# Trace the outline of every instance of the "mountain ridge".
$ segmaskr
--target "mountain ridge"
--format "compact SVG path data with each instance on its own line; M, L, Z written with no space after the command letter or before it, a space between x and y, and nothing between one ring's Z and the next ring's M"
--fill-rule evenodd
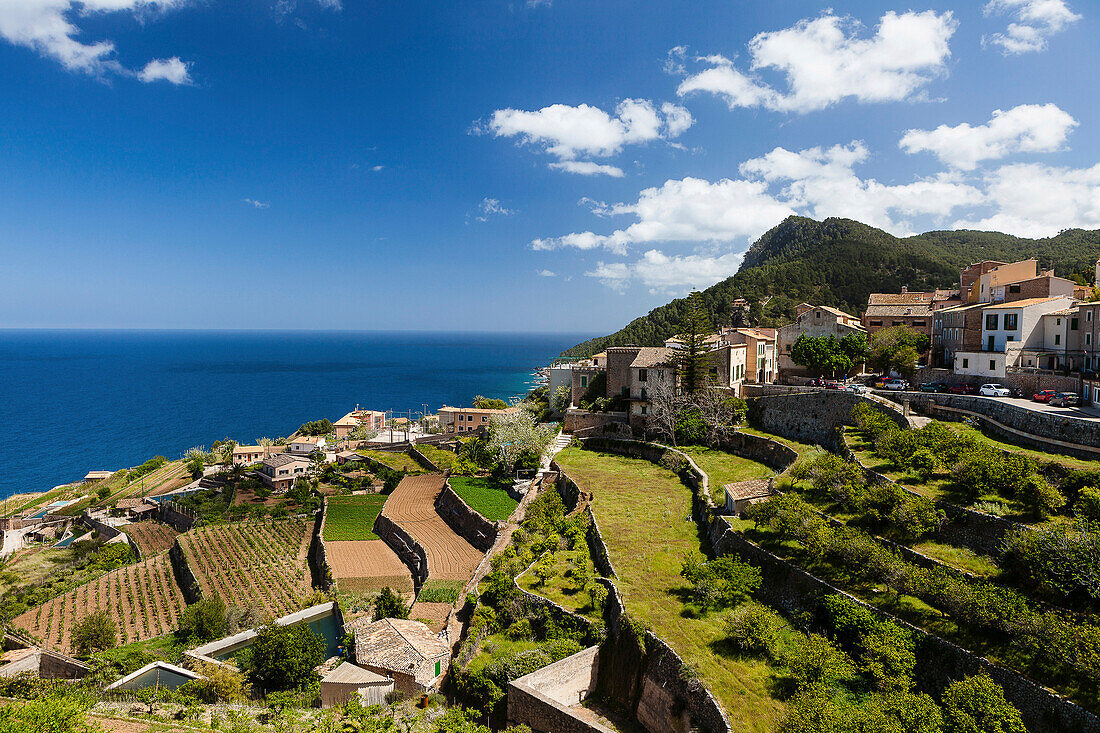
M896 237L882 230L854 220L832 217L819 221L807 217L789 216L756 240L749 248L737 273L700 292L709 314L717 325L737 321L730 303L739 296L751 302L751 323L765 328L793 321L794 307L803 301L840 308L859 316L870 292L898 292L903 285L914 291L957 287L959 268L981 260L1014 261L1031 258L1039 259L1040 269L1054 269L1056 274L1065 278L1078 273L1091 283L1095 263L1100 254L1100 230L1066 229L1053 237L1034 239L978 230L936 230L907 237ZM655 346L675 334L685 312L684 297L653 309L612 334L591 339L561 353L563 357L586 357L615 345Z

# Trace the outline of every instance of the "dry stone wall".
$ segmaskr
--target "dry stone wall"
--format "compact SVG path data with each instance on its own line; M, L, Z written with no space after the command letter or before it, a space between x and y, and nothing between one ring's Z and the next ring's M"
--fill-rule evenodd
M767 432L800 442L835 447L837 428L850 423L851 410L858 404L871 403L880 408L903 429L910 427L909 422L896 407L891 409L880 400L872 400L856 394L839 391L818 389L810 391L796 391L785 394L769 394L748 400L748 418L751 425Z
M376 519L373 528L374 533L381 537L406 565L410 570L414 580L415 592L418 593L428 575L428 562L425 549L410 535L395 522L380 512Z
M612 733L610 729L580 717L568 707L586 699L595 688L598 679L599 647L591 647L509 683L507 691L507 716L509 725L527 725L536 733Z
M435 506L436 510L448 525L453 530L481 552L487 552L493 545L498 535L498 525L491 522L467 505L463 499L451 488L449 482L445 482L444 487L437 497Z

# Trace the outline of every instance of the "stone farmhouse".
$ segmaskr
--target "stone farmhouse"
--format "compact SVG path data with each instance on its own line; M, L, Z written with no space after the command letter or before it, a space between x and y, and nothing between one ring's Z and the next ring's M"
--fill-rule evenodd
M410 695L432 690L436 688L450 661L450 648L446 641L432 632L427 626L417 621L389 618L373 622L367 616L345 625L345 631L354 635L354 648L355 664L359 667L392 679L395 689Z
M779 373L783 376L800 375L809 373L802 367L794 363L790 356L794 344L801 335L812 337L834 336L838 340L851 333L866 334L866 330L859 318L840 310L825 306L815 306L804 302L796 308L796 321L778 329L777 345L779 349L778 362Z

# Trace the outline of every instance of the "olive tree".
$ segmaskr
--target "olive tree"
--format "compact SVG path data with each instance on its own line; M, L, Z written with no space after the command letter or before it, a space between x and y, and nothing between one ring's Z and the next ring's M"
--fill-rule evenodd
M523 408L512 412L495 415L490 420L488 447L504 469L509 470L521 461L537 464L542 453L553 437L555 428L548 424L540 424L533 413Z

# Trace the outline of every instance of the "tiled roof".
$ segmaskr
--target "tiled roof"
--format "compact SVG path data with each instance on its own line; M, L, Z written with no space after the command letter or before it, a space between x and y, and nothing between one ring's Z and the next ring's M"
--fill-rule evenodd
M927 317L931 315L932 311L930 303L921 303L923 304L899 305L869 305L864 314L865 317L883 316L904 316Z
M735 501L740 500L757 498L769 496L773 493L772 487L772 483L770 479L754 479L735 483L725 484L723 488L729 498Z
M433 634L427 626L415 621L390 618L371 623L368 616L345 625L345 630L355 634L355 657L358 665L369 665L406 673L425 661L449 654L449 647L445 641Z
M1068 299L1064 296L1055 296L1053 297L1044 297L1032 298L1002 303L989 304L985 307L992 309L997 308L1013 308L1024 307L1046 303L1057 300L1067 301Z
M116 508L122 510L134 509L145 503L145 498L128 498L119 500L116 504Z
M858 321L859 319L852 315L838 309L826 306L815 306L815 310L816 309L828 312L838 316Z
M639 349L639 352L631 364L630 368L645 368L668 365L673 363L675 356L674 350L666 347L644 347Z
M881 305L913 305L918 304L931 303L936 294L932 292L908 292L906 293L873 293L869 294L868 301L868 306Z
M264 465L276 468L300 461L300 458L285 453L281 453L263 460Z

